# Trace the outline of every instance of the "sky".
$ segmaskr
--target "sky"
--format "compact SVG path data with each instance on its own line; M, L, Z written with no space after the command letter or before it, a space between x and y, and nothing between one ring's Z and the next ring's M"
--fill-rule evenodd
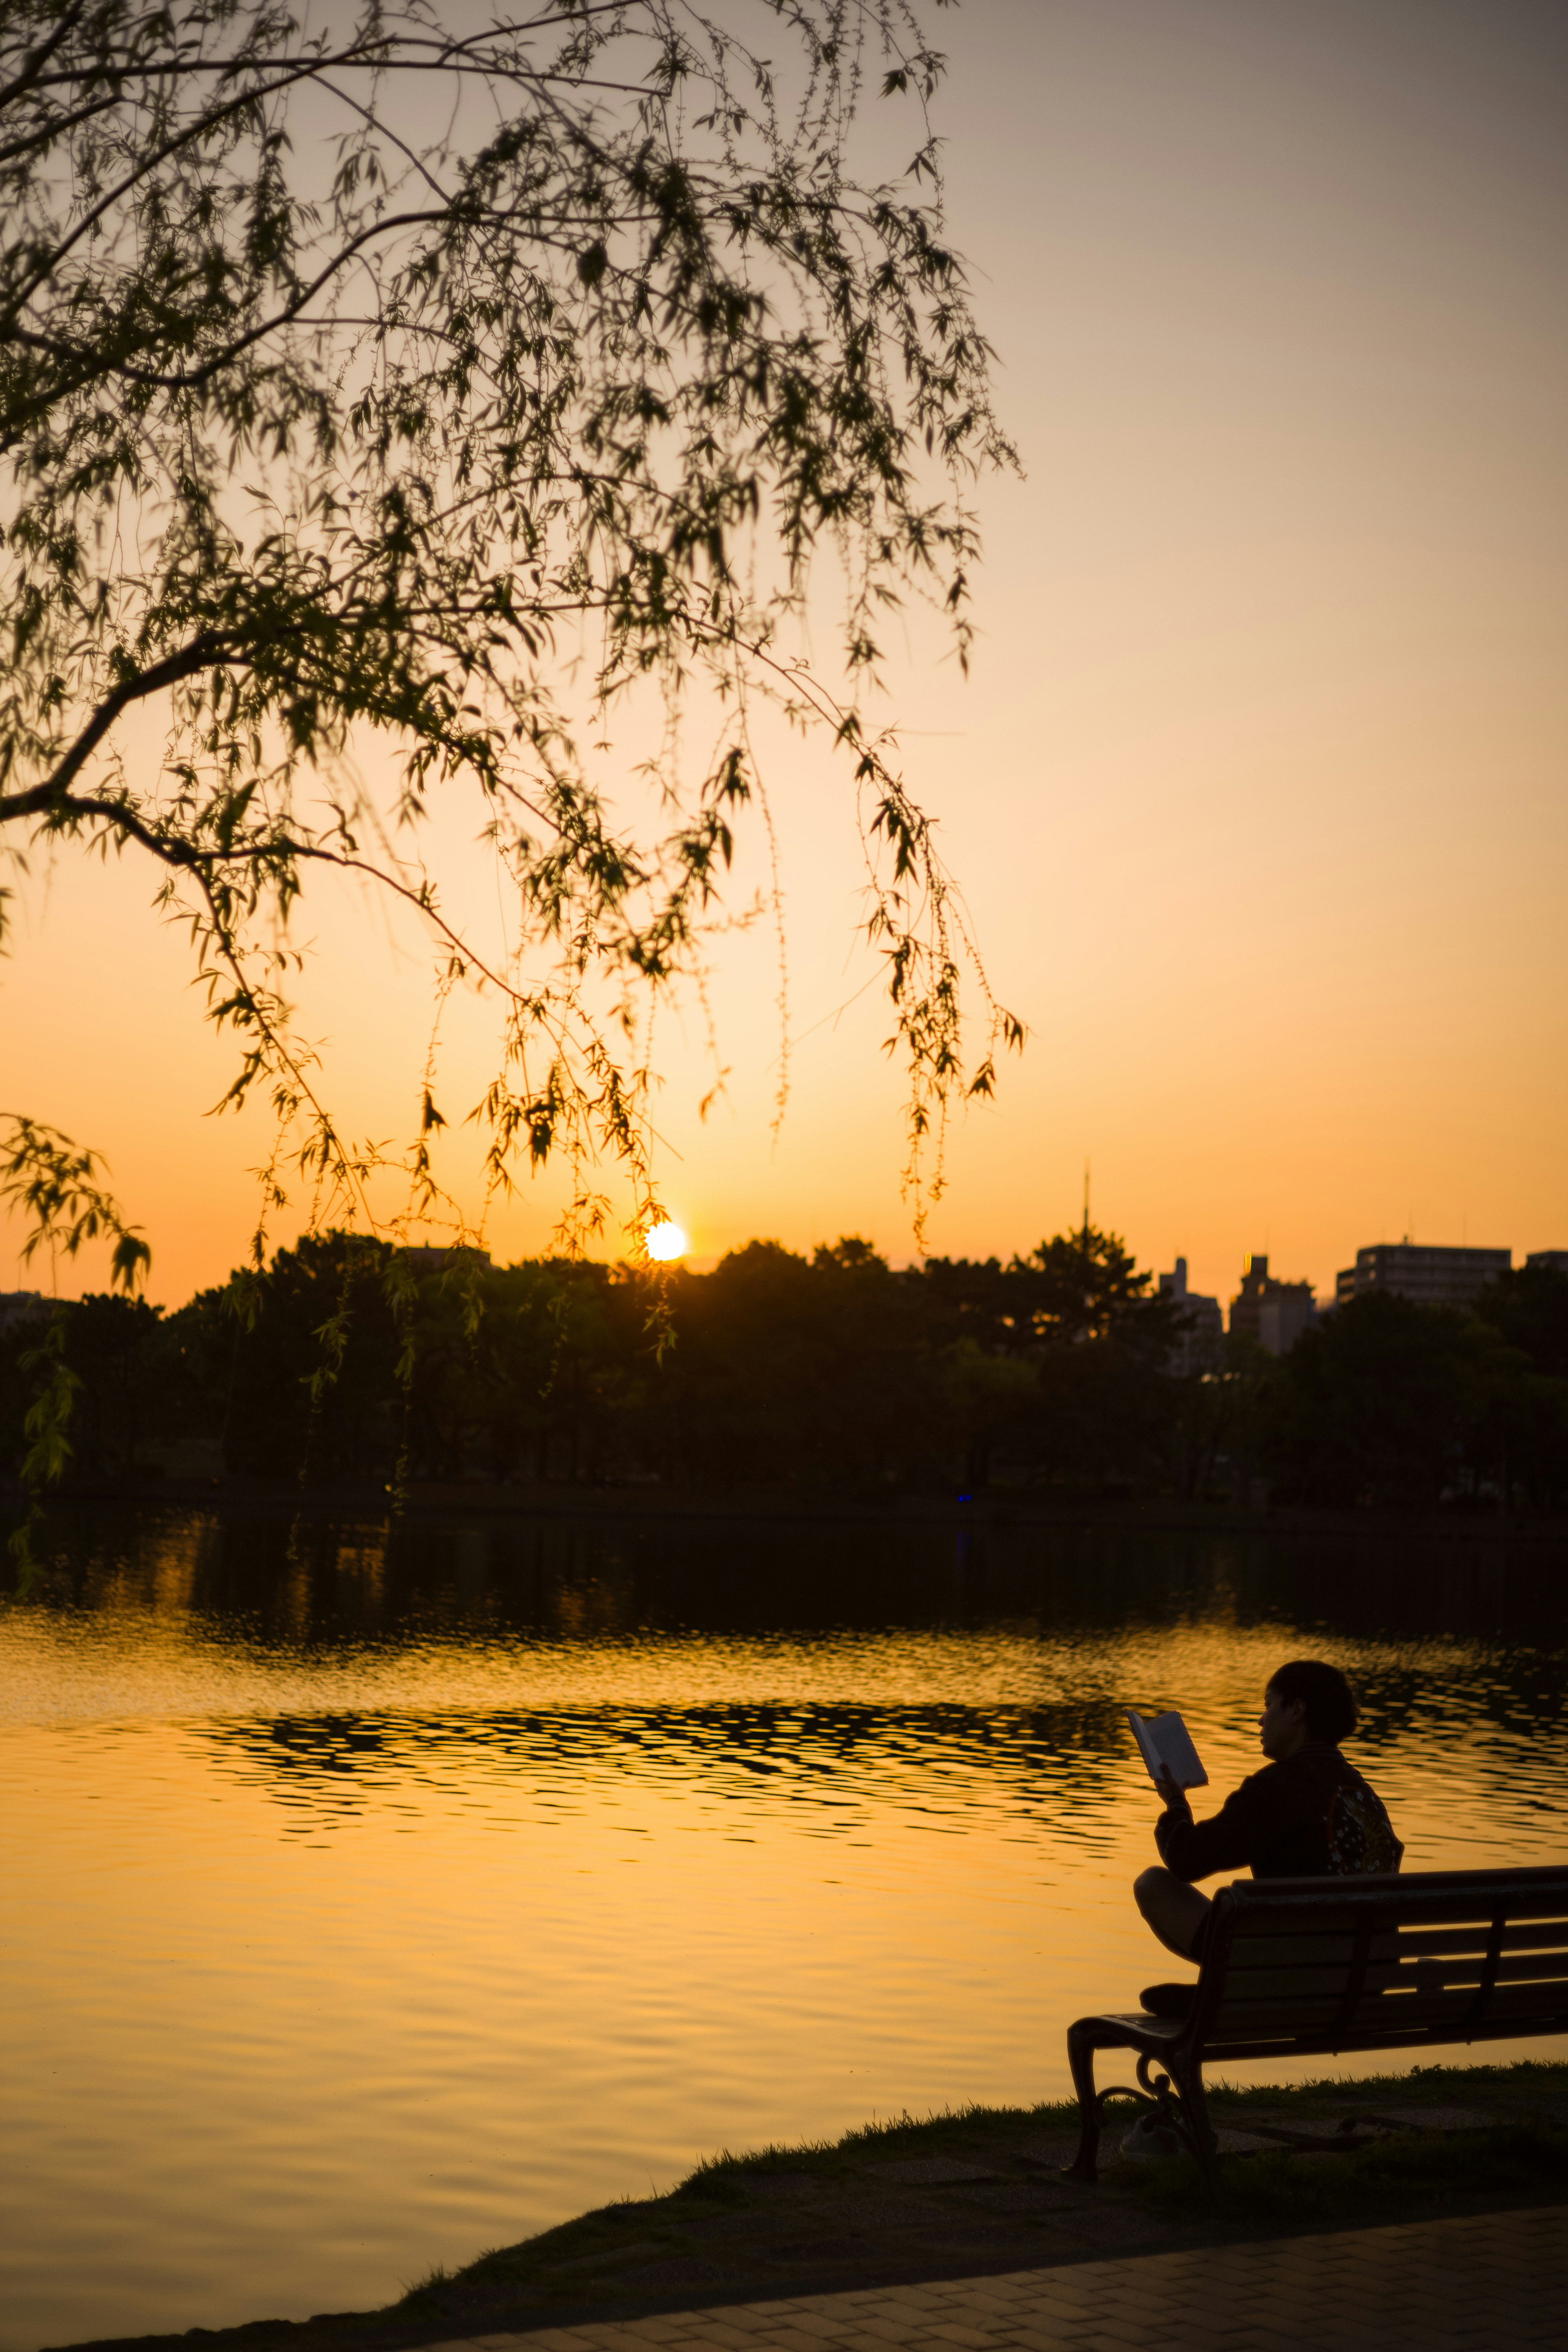
M1089 1162L1094 1215L1156 1268L1184 1254L1193 1287L1228 1298L1248 1254L1321 1288L1374 1240L1568 1248L1564 877L1568 737L1568 19L1535 1L969 0L935 19L951 64L941 107L952 220L998 362L998 403L1026 471L982 484L976 647L967 681L919 617L890 641L881 717L900 722L904 774L940 823L996 993L1031 1033L994 1099L956 1118L924 1245L936 1255L1009 1255L1078 1220ZM779 948L767 925L715 941L710 997L726 1092L700 1117L713 1075L702 1009L691 999L660 1018L658 1179L700 1265L758 1234L797 1247L858 1232L900 1264L919 1255L902 1172L901 1089L873 957L856 939L861 867L841 772L776 735L764 743L785 919L786 1011L781 1029ZM174 1305L244 1257L270 1138L266 1116L207 1117L233 1073L232 1048L205 1028L184 941L149 911L155 880L129 859L95 866L68 849L20 881L12 956L0 971L0 1098L99 1148L154 1251L150 1296ZM352 889L321 890L298 929L319 951L300 999L345 1126L375 1136L406 1132L429 1045L431 954L420 938ZM489 1009L456 1002L444 1021L437 1091L451 1120L441 1170L471 1213L480 1189L466 1111L489 1076ZM492 1212L486 1234L498 1259L547 1248L560 1194L548 1178ZM99 1287L104 1264L21 1267L16 1225L0 1234L0 1286ZM755 836L737 872L738 900L768 878ZM455 815L437 844L462 868L468 835ZM774 1133L783 1035L788 1034L788 1102Z

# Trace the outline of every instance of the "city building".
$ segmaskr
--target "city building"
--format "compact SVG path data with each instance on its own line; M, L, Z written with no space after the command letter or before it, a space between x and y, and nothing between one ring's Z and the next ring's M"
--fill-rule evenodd
M1189 1291L1187 1285L1187 1260L1178 1255L1173 1272L1158 1276L1159 1297L1170 1300L1184 1310L1183 1322L1169 1360L1171 1370L1182 1377L1219 1368L1224 1335L1224 1315L1218 1299Z
M1412 1244L1407 1241L1398 1244L1381 1244L1360 1248L1354 1266L1339 1272L1336 1280L1336 1305L1371 1291L1385 1291L1420 1304L1462 1306L1470 1303L1486 1285L1510 1270L1510 1250Z
M0 1292L0 1334L40 1318L47 1313L53 1302L47 1297L35 1291Z
M1568 1250L1546 1250L1527 1254L1524 1265L1529 1268L1542 1268L1568 1275Z
M1231 1335L1248 1339L1272 1355L1285 1355L1316 1318L1316 1302L1310 1282L1287 1282L1269 1275L1268 1255L1249 1255L1238 1292L1228 1311Z

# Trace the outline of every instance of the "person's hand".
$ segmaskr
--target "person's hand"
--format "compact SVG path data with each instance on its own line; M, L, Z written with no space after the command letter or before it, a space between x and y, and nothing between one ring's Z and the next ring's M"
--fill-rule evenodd
M1191 1808L1185 1790L1177 1783L1172 1774L1169 1766L1162 1769L1156 1786L1168 1810L1180 1817L1191 1818Z

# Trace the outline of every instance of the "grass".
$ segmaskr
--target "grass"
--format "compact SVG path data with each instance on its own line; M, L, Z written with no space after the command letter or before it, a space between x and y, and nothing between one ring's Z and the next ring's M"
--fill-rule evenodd
M400 2307L413 2305L439 2288L453 2283L454 2273L448 2273L444 2263L436 2263L423 2277L412 2283L405 2283L403 2294L400 2300ZM488 2256L480 2256L478 2261L483 2262ZM470 2268L479 2267L476 2262Z
M837 2140L817 2139L788 2144L768 2143L737 2153L727 2149L706 2158L670 2192L716 2199L722 2196L725 2176L777 2169L832 2171L849 2162L867 2159L897 2160L902 2157L946 2153L977 2131L1064 2128L1078 2118L1076 2102L1044 2104L1031 2107L991 2107L973 2103L934 2110L923 2118L907 2113L853 2127Z
M1221 2158L1226 2220L1287 2227L1493 2196L1539 2196L1547 2202L1568 2194L1568 2064L1528 2061L1489 2065L1419 2067L1406 2073L1345 2080L1329 2077L1290 2086L1215 2084L1207 2087L1211 2117L1217 2126L1246 2129L1249 2112L1286 2110L1305 2126L1357 2107L1462 2105L1520 2110L1489 2130L1391 2135L1368 2147L1329 2155L1280 2153ZM1029 2129L1047 2135L1077 2130L1079 2110L1071 2100L1022 2107L956 2106L918 2117L906 2114L855 2127L838 2139L763 2146L706 2158L670 2194L737 2206L746 2201L741 2174L773 2169L832 2173L866 2161L942 2155L982 2157L987 2145ZM1189 2164L1120 2164L1113 2150L1134 2113L1131 2106L1110 2110L1100 2150L1104 2183L1175 2218L1198 2220L1214 2210L1196 2168Z
M1490 2128L1428 2138L1413 2133L1391 2136L1366 2148L1323 2156L1280 2153L1221 2158L1222 2219L1279 2229L1355 2220L1370 2222L1419 2207L1425 2214L1488 2199L1554 2200L1568 2193L1568 2129L1532 2117ZM1117 2166L1108 2178L1172 2217L1197 2221L1214 2210L1194 2165L1176 2163Z

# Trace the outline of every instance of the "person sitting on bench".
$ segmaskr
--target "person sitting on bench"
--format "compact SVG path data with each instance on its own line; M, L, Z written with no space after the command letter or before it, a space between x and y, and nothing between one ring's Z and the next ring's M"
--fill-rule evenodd
M1201 1965L1211 1905L1192 1882L1215 1873L1249 1867L1255 1878L1396 1873L1404 1851L1380 1798L1340 1750L1339 1742L1354 1730L1358 1713L1349 1685L1340 1670L1321 1661L1295 1661L1283 1665L1268 1683L1259 1721L1260 1745L1268 1765L1244 1780L1210 1821L1194 1822L1187 1797L1166 1771L1159 1785L1166 1808L1153 1829L1162 1864L1142 1873L1133 1888L1140 1912L1160 1941L1177 1956ZM1186 1984L1150 1987L1140 1998L1153 2014L1185 2014L1194 1989Z

